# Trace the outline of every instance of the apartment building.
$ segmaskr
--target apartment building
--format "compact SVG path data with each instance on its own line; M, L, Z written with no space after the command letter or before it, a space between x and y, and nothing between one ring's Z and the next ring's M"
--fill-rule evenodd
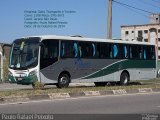
M158 45L158 55L160 59L160 14L154 14L150 16L150 24L136 25L131 25L121 26L121 38L122 40L131 41L148 42L154 43Z

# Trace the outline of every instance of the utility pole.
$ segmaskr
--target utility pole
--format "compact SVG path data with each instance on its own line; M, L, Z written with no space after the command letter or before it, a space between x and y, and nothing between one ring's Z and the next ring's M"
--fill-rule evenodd
M112 0L108 0L108 23L107 36L108 39L112 39Z
M159 20L159 24L160 22L160 15L159 13L159 19L158 17Z
M3 53L1 45L0 48L0 52L1 62L0 67L1 71L0 69L1 73L1 78L0 78L3 83L4 79L4 74L3 63L4 65L3 60Z

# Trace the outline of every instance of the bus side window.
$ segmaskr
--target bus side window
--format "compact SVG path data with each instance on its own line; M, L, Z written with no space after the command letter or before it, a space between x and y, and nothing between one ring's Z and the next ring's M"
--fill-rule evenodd
M94 51L93 53L94 50L93 49L92 43L86 42L79 42L79 52L81 53L79 53L82 58L93 58Z
M112 56L112 45L107 43L108 44L104 43L101 43L100 46L100 58L107 59L112 58L113 54Z
M58 56L58 47L54 47L53 50L53 58L57 58Z
M140 50L138 46L139 45L132 45L130 48L130 58L133 59L140 59L140 51L138 50Z
M113 54L112 45L110 44L108 44L108 51L107 51L109 54L109 58L113 58Z
M144 58L146 61L146 49L145 47L143 52L144 52L143 56L144 54Z
M106 54L105 49L106 49L104 44L101 43L100 46L100 58L104 59L106 56Z
M100 57L100 44L98 43L96 43L96 45L95 49L96 47L95 52L95 57L98 58Z
M96 53L96 48L94 43L92 43L93 51L93 57L95 57Z
M113 51L114 56L113 54L114 58L117 58L118 54L118 49L117 45L113 45L113 49L114 53Z
M128 54L127 47L125 44L124 49L124 57L127 58L128 58Z
M84 56L84 47L82 42L79 42L79 50L80 58L83 58Z
M132 53L132 47L130 47L130 59L132 59L133 58Z
M64 57L65 52L65 48L64 43L62 43L61 52L61 56Z
M151 47L151 59L155 59L156 58L155 55L155 48L153 47Z
M79 52L78 43L76 42L74 42L74 46L72 47L74 47L74 51L75 55L74 56L76 59L78 56L78 50Z
M143 51L142 46L140 46L138 47L139 59L143 59Z
M82 57L82 53L81 46L79 46L79 57L81 58Z
M74 53L73 42L69 41L62 41L61 44L61 57L70 58L74 57Z

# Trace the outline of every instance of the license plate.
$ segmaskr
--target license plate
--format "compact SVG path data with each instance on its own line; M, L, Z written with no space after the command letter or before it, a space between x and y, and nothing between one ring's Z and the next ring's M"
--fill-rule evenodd
M18 78L18 80L22 80L24 78Z

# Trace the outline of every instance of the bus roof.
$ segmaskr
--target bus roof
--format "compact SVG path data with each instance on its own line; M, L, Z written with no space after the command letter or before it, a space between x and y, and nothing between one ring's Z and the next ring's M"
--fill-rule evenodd
M114 43L133 44L148 45L156 45L153 43L145 42L131 41L124 41L120 39L112 40L114 39L104 39L92 38L88 38L77 36L64 36L50 35L45 35L41 36L34 36L24 37L22 38L27 38L38 37L42 40L47 39L54 39L67 40L71 40L82 41L86 41L99 42L103 42Z

